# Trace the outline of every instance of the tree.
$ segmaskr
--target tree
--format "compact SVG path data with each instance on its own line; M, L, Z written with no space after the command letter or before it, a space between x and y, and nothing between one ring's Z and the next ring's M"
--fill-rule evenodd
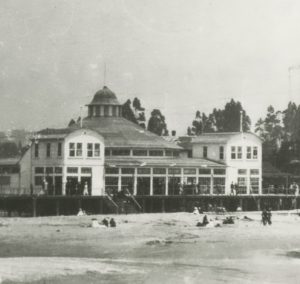
M141 127L146 128L145 108L142 107L141 104L140 100L138 98L134 98L133 103L134 112L137 122Z
M225 107L223 111L222 112L223 123L220 123L223 129L221 130L224 132L235 132L240 131L240 122L241 112L242 114L243 121L242 130L245 131L249 131L251 123L251 121L248 115L247 115L240 102L235 102L232 98L231 101L225 105Z
M122 116L128 120L133 122L134 123L138 124L137 120L131 107L131 100L128 99L123 105L122 108Z
M147 130L152 132L160 136L165 135L167 135L168 132L167 127L165 120L165 118L162 114L160 110L156 109L155 109L151 112L151 116L148 122L148 125Z
M240 118L242 112L243 120L243 128L242 126L243 131L249 131L251 123L249 116L247 115L240 102L236 102L232 99L230 102L225 105L224 109L218 109L214 108L212 112L208 116L204 113L201 114L199 110L196 113L195 119L193 120L191 130L193 135L199 135L203 133L216 132L235 132L240 131Z
M21 153L20 152L16 143L12 142L4 142L0 144L0 157L3 158L8 158L12 157L17 156Z

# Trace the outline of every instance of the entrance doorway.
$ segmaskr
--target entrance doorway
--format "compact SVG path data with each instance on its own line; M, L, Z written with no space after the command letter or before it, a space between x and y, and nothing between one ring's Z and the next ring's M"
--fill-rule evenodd
M72 177L68 176L67 178L66 189L66 194L69 195L76 195L79 189L78 186L78 177Z
M55 191L54 195L62 195L62 176L55 176Z
M91 176L85 177L87 176L82 176L81 179L81 194L85 193L84 192L85 185L87 184L88 188L88 195L91 195Z

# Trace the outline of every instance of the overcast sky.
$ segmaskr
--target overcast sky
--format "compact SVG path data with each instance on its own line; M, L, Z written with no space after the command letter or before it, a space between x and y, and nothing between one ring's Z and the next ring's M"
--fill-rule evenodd
M276 109L283 109L291 98L300 104L300 67L291 72L291 92L289 92L288 67L300 65L300 1L274 0L228 0L224 1L180 0L96 0L84 1L0 0L0 130L11 128L23 128L34 130L46 127L65 127L71 118L76 118L80 113L80 107L91 101L95 92L103 86L104 62L107 67L106 85L115 92L122 103L128 98L138 97L149 111L155 108L161 109L166 118L170 130L175 129L183 135L193 119L196 110L210 112L213 107L222 107L231 98L240 100L254 123L265 113L268 105L273 104Z

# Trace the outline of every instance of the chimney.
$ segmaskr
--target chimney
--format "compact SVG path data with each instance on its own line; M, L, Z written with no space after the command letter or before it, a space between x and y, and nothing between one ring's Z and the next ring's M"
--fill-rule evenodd
M175 137L176 135L176 131L174 130L173 129L171 133L172 137Z

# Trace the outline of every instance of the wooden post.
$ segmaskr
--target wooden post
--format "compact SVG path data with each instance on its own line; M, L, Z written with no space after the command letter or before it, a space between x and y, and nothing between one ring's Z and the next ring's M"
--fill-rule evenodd
M165 213L165 199L162 198L162 213Z
M35 217L37 216L37 200L34 196L32 199L32 216Z
M55 201L56 209L56 216L59 216L60 212L60 207L59 209L60 205L60 204L59 200L57 200Z
M144 197L142 200L142 212L145 213L146 211L146 201Z
M257 200L257 210L260 211L261 211L261 201L259 197Z
M104 210L103 205L103 199L101 196L100 203L100 214L103 214Z

